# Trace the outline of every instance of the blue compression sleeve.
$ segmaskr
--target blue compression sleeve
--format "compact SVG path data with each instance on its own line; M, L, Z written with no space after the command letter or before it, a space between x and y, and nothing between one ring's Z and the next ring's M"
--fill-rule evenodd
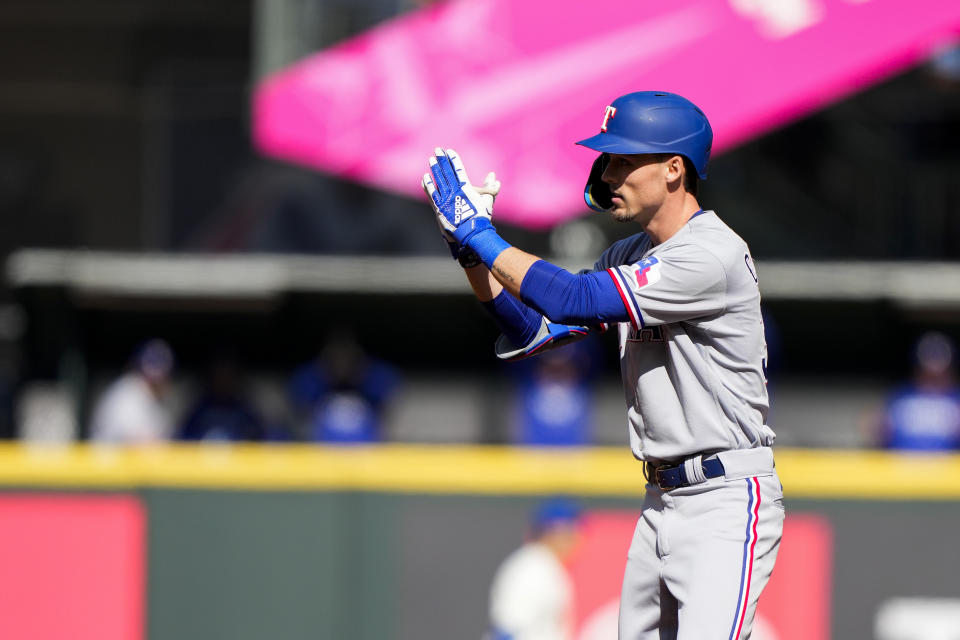
M502 332L515 346L522 347L529 344L536 336L541 326L541 316L534 310L520 303L510 294L504 290L492 300L481 303L494 319Z
M589 272L576 275L540 259L529 268L521 284L520 297L522 302L539 311L553 322L575 325L593 325L603 322L625 322L630 320L627 310L611 277L605 272Z

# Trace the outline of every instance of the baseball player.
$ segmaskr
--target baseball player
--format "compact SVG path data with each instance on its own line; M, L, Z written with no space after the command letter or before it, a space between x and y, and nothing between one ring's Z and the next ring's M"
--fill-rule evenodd
M552 498L540 504L534 514L530 539L506 558L498 567L491 585L489 611L490 629L484 640L570 640L573 636L573 584L564 565L577 546L579 537L579 508L568 499Z
M461 160L454 151L437 149L422 180L444 235L463 267L476 294L503 330L495 349L501 359L523 358L583 336L588 330L617 325L630 446L647 479L646 496L628 554L622 588L619 627L621 640L735 640L749 638L758 598L772 571L781 536L784 510L771 447L775 436L766 423L768 404L764 373L766 355L757 274L748 246L712 211L702 209L697 199L698 181L706 178L713 133L705 114L686 98L666 92L634 92L615 99L603 112L598 133L577 143L598 152L584 190L587 205L621 222L638 224L641 231L611 245L591 269L575 275L506 243L491 224L493 201L501 186L492 173L479 188L470 184Z

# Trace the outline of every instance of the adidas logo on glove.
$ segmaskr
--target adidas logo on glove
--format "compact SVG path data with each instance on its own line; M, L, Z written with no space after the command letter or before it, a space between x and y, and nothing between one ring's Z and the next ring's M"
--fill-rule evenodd
M471 216L474 212L474 210L467 199L458 195L455 198L455 206L454 213L455 217L454 224L459 224L462 220Z

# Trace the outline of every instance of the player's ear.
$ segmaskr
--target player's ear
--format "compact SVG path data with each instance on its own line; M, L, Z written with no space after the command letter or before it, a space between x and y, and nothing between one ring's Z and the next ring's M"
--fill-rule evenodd
M678 184L682 185L682 181L684 176L684 169L683 157L679 155L671 155L664 160L665 176L668 184Z

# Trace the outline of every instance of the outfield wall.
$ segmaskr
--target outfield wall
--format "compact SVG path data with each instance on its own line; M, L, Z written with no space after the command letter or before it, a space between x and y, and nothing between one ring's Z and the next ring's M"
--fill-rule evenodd
M501 447L383 446L339 449L308 446L168 447L133 452L93 448L33 449L8 444L0 448L0 561L0 637L61 638L65 624L77 640L328 638L359 640L478 638L483 631L487 590L497 563L522 540L531 509L542 496L561 493L577 496L596 523L632 520L642 498L642 474L625 448L543 451ZM960 456L917 456L839 451L777 450L777 464L785 489L789 525L775 579L782 579L761 601L783 640L790 640L788 628L819 624L814 618L824 616L824 630L804 630L803 639L869 640L880 605L894 597L960 598L960 565L954 545L960 525Z

